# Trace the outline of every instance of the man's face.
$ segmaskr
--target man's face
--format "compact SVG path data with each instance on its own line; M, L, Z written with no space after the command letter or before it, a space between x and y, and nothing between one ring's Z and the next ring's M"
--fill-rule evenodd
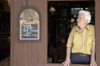
M85 14L79 14L78 17L77 21L77 25L80 27L84 25L86 25L88 20L85 19Z

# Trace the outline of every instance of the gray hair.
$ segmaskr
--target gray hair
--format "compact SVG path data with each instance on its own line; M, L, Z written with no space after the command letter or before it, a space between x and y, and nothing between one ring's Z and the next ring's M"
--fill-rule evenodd
M85 14L85 19L89 21L86 23L90 23L91 19L91 15L89 11L81 10L80 9L79 14Z

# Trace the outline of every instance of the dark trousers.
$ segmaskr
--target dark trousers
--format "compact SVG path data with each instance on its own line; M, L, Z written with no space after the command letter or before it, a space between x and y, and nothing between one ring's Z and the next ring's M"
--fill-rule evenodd
M71 63L74 64L90 64L91 55L87 56L81 56L76 53L71 53Z

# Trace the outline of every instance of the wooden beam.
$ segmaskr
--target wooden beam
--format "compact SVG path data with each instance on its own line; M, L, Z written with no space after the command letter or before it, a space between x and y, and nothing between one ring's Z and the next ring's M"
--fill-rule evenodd
M23 0L23 6L25 6L25 0Z
M92 0L46 0L49 1L94 1Z
M54 63L50 63L46 64L31 64L28 66L64 66L62 64ZM85 65L87 64L72 64L69 66L91 66L89 64Z

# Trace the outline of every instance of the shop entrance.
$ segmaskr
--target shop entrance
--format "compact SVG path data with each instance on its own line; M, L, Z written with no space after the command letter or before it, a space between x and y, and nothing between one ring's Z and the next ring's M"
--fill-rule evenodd
M65 60L66 56L66 45L68 38L69 35L71 30L72 30L73 26L76 26L77 24L77 20L76 22L78 15L78 11L83 9L86 10L90 11L92 18L91 23L89 24L95 25L95 5L94 1L76 1L78 2L74 1L48 1L48 58L51 59L52 59L52 63L61 63Z

